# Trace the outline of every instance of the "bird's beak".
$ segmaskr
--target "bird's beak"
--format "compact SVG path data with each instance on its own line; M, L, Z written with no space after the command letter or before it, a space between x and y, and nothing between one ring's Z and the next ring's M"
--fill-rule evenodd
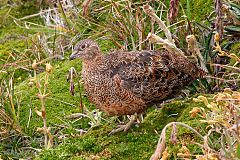
M72 51L74 52L70 55L69 59L72 60L78 57L79 57L80 53L79 55L78 51Z

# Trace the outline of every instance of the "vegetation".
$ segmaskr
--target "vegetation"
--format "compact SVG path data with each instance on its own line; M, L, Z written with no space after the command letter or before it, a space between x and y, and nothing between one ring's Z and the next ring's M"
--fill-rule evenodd
M226 1L218 0L214 1L210 0L205 1L173 0L164 2L139 0L133 1L93 1L89 0L79 1L59 0L54 3L47 0L43 1L17 0L0 0L0 133L0 159L141 159L175 159L179 158L190 159L240 159L239 125L240 95L239 91L240 33L240 5L238 1L230 0ZM89 102L83 91L80 78L81 64L79 60L69 61L68 58L75 43L79 40L86 38L92 38L98 42L103 52L120 49L125 50L159 49L163 48L183 53L197 62L209 72L204 79L198 80L183 90L181 100L174 100L173 102L161 104L161 108L154 106L145 112L143 121L135 126L127 133L121 133L109 136L109 132L120 122L125 122L128 117L109 117L104 113L96 109L94 105ZM150 42L161 42L161 45L149 43ZM186 35L193 35L186 40Z

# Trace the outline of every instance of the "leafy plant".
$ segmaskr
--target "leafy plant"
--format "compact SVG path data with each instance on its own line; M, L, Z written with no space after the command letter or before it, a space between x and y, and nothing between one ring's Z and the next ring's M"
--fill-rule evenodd
M166 125L162 131L157 147L154 153L151 158L152 160L156 160L162 156L162 159L166 159L171 156L166 147L167 139L166 133L167 128L172 127L172 132L171 132L169 141L175 145L180 143L177 141L177 137L178 131L177 126L185 127L185 128L189 129L197 135L194 137L199 137L201 140L201 145L197 142L192 142L196 145L202 149L202 153L197 155L191 154L191 151L187 147L187 145L183 143L181 148L177 154L178 158L195 158L200 160L211 159L235 159L240 157L238 153L240 141L239 138L239 126L238 128L239 116L238 118L240 103L240 92L233 91L227 87L222 93L218 93L211 99L204 96L198 96L198 98L194 98L193 101L198 102L202 102L206 107L195 107L189 112L192 118L196 117L200 117L200 123L206 123L207 125L205 129L207 130L206 135L202 135L196 130L190 126L180 122L173 122Z
M0 117L1 130L3 130L2 134L5 135L3 134L7 135L12 129L17 132L15 133L21 134L22 132L22 130L20 126L20 121L19 117L20 111L21 101L21 97L17 97L15 94L14 86L14 82L12 76L11 76L9 80L10 81L3 80L1 81L0 88L0 96L1 100L0 105Z

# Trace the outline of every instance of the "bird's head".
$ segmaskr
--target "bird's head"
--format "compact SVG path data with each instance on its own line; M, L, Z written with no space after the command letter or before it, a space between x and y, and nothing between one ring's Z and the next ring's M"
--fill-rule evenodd
M93 60L96 56L100 55L100 49L97 43L94 41L90 39L86 39L79 41L75 46L73 52L70 57L70 60L77 58L81 58L84 62L84 60L86 61Z

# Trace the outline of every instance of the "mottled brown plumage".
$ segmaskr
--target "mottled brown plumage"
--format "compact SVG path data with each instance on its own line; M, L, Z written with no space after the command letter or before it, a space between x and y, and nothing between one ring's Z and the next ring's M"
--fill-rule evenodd
M82 73L82 77L84 84L84 88L91 102L95 104L100 109L106 112L110 115L129 115L143 112L148 107L156 103L158 103L169 98L194 80L203 76L204 72L202 69L195 64L184 57L175 53L170 53L166 51L154 51L148 50L127 52L125 51L117 51L107 54L101 54L98 44L90 39L84 39L75 45L74 52L69 59L73 59L78 57L82 59L83 63Z

